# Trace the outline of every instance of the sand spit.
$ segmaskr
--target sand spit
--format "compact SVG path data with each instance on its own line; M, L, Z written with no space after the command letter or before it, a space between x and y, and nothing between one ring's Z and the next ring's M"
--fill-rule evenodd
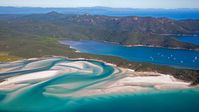
M42 93L45 95L49 95L59 97L73 96L74 97L88 96L97 95L107 94L128 93L133 93L151 91L157 90L159 91L163 90L182 89L186 89L191 88L189 82L185 82L177 79L170 75L166 74L161 74L153 72L136 72L133 70L123 68L119 68L114 65L110 64L105 65L113 68L113 72L106 72L109 73L106 77L104 76L100 77L106 70L101 66L97 64L90 62L87 60L75 60L67 60L60 62L58 62L47 70L30 73L20 75L11 77L0 83L0 91L8 91L20 89L29 85L37 83L47 82L52 79L59 77L62 78L62 76L70 75L74 74L78 74L78 78L75 78L70 80L66 78L67 81L56 82L55 84L49 85L42 89L46 90ZM38 66L42 67L43 66L47 67L49 62L50 63L61 59L57 57L57 60L55 57L52 59L48 59L44 60L44 59L38 60L40 59L35 59L36 61L24 66L21 70L26 69L24 70L29 70L33 69ZM75 90L77 91L71 92L64 92L70 90ZM76 88L81 88L80 90L76 90ZM17 65L20 66L22 65Z
M150 76L137 76L137 73L135 72L132 74L136 74L136 76L128 76L118 80L116 80L110 83L110 82L100 85L100 87L95 87L87 88L83 90L80 92L73 93L73 96L79 97L96 95L100 95L107 94L105 95L111 94L115 94L132 93L130 94L144 92L157 91L179 89L190 89L190 83L185 82L178 80L173 77L169 75ZM69 96L70 95L61 94L63 95L58 95L61 97L65 96ZM48 95L53 95L51 94L45 93ZM139 74L141 74L140 72ZM131 73L130 75L132 75Z

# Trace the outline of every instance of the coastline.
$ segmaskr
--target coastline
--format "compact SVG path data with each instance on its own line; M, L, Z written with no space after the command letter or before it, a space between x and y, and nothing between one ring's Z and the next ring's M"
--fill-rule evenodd
M199 51L199 48L195 49L191 49L190 47L190 49L181 47L166 47L155 45L150 45L136 44L121 44L117 42L104 41L96 40L89 40L92 41L96 41L103 42L111 44L116 44L121 46L130 47L141 47L156 48L170 49L179 50L186 50ZM69 47L70 48L74 50L76 51L74 52L82 52L75 49L75 48L70 45L63 42L62 44L62 41L76 41L74 40L62 40L62 39L58 41L60 44L64 45L68 45ZM81 40L80 40L78 41L83 41Z
M102 62L116 69L120 70L122 71L117 74L121 75L125 75L120 78L116 80L108 82L99 83L100 86L97 88L93 87L85 89L80 92L76 92L71 95L77 97L101 95L110 94L132 93L140 93L152 91L178 90L198 88L197 86L190 86L191 82L186 82L175 78L172 76L167 74L163 74L155 72L137 72L131 69L118 67L117 65L110 63L106 63L105 61L99 60L80 58L72 58L56 56L53 56L53 58L63 58L67 60L73 60L73 61L77 60L77 62L74 62L67 64L68 65L79 68L79 69L85 73L89 73L93 71L84 71L83 69L84 64L89 60ZM2 82L0 82L0 91L10 91L18 89L25 86L29 86L29 81L44 82L49 80L53 78L64 74L65 73L71 73L76 72L76 69L70 68L71 69L57 68L56 66L56 70L55 70L50 73L51 71L46 71L27 74L11 77ZM28 59L31 60L40 60L43 58L34 58L32 59ZM49 93L43 93L46 95L53 95L55 94ZM58 85L56 86L64 87L64 85ZM66 95L64 95L59 95L59 97L62 97ZM71 94L67 94L67 96L70 96ZM34 75L36 74L41 74L39 75ZM64 62L63 65L66 65Z
M156 48L172 49L177 50L186 50L199 51L199 48L195 49L191 49L179 47L166 47L155 45L150 45L136 44L121 44L116 42L102 41L100 42L103 42L112 44L116 44L121 46L130 47L143 47ZM70 47L73 49L76 49L72 47Z

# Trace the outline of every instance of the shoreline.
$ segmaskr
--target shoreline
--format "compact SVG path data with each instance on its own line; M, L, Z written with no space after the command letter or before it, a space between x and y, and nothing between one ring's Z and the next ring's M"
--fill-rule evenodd
M199 51L199 48L195 49L191 49L179 47L166 47L155 45L150 45L136 44L121 44L117 42L113 42L98 40L87 40L90 41L96 41L103 42L111 44L116 44L121 46L130 47L141 47L156 48L162 48L167 49L182 50L186 50ZM77 50L74 48L70 45L66 43L62 43L60 42L67 41L87 41L85 40L62 40L57 42L59 42L59 43L63 45L67 45L74 50Z
M126 44L121 44L116 42L102 41L100 42L103 42L112 44L116 44L121 46L130 47L142 47L155 48L171 49L178 50L186 50L199 51L199 48L195 49L190 49L179 47L166 47L154 45L150 45L136 44L128 44L130 45ZM75 48L71 47L71 48L77 50ZM93 41L98 41L96 40L90 40Z
M149 72L153 72L153 71L164 74L170 74L178 79L179 79L190 82L191 81L193 86L194 85L199 84L199 83L196 82L195 78L188 79L190 78L189 76L193 75L197 78L198 71L197 71L193 69L183 69L170 67L166 65L158 65L160 66L153 64L141 62L131 62L127 60L122 59L114 56L109 56L93 55L89 55L88 57L86 53L85 55L81 53L79 53L83 55L78 56L66 56L58 55L42 56L38 57L24 58L13 62L16 62L22 60L34 60L44 58L59 57L67 59L72 59L74 60L79 59L90 60L94 60L102 62L109 63L116 66L129 69L133 69L134 71ZM179 73L184 76L181 78L177 76L177 73ZM13 63L11 62L3 62L0 64L9 63ZM190 75L184 75L186 72L186 74L188 73ZM123 62L125 63L121 63L121 61ZM119 62L116 61L120 60L119 61ZM74 49L73 52L75 51ZM123 64L126 63L125 65ZM77 53L76 55L78 55Z
M133 93L146 92L156 90L160 91L171 90L188 89L199 88L196 86L190 86L191 82L186 82L175 78L171 75L158 73L156 72L135 72L137 71L131 69L118 67L117 65L110 63L106 63L106 62L102 60L98 60L81 58L72 58L56 56L53 56L53 58L63 58L67 60L77 60L77 62L62 63L64 64L62 65L68 65L72 67L77 67L82 70L81 71L85 73L89 73L93 71L84 71L83 65L87 63L86 61L98 61L110 66L114 67L113 68L121 70L120 75L124 75L123 77L113 81L109 81L101 83L98 84L102 86L99 86L96 90L95 86L90 88L83 89L82 91L73 93L72 95L76 97L81 96L90 96L110 94L125 93ZM27 86L29 85L28 81L33 81L40 82L40 81L44 82L68 72L71 73L75 72L77 70L70 68L72 69L66 69L54 67L57 69L51 72L50 74L48 71L44 71L27 74L11 77L2 82L0 82L0 91L9 91L18 89L22 87ZM40 60L44 59L45 61L45 58L32 58L28 60ZM54 94L46 92L45 95L54 95ZM70 95L72 94L64 95L65 94L58 96L61 97ZM56 85L62 87L66 87L63 85ZM41 74L39 75L33 76L36 74ZM49 59L51 58L47 58L47 60Z
M199 47L198 50L190 49L174 48L169 48L158 46L154 46L148 45L150 46L144 45L123 45L118 43L105 41L101 41L107 43L116 44L121 46L130 47L140 47L155 48L165 49L178 50L182 50L195 51L199 51ZM129 60L115 55L111 55L109 56L121 58L130 62L141 63L145 63L150 64L154 65L152 64L159 66L164 66L173 68L177 69L196 70L196 71L199 69L194 68L190 68L186 67L188 68L179 67L174 65L164 64L160 64L148 62L140 61L135 61ZM67 44L67 41L66 44L63 40L62 43L59 41L60 44L64 45L68 45L69 47L71 49L75 51L73 52L80 53L86 53L94 55L98 55L107 56L109 55L99 54L91 53L87 52L83 52L74 47L69 44Z
M111 44L115 44L126 47L141 47L156 48L170 49L179 50L184 50L195 51L199 51L199 48L194 49L190 49L181 47L166 47L154 45L150 45L136 44L121 44L117 42L113 42L98 40L87 40L90 41L96 41L103 42ZM59 40L58 42L63 45L68 45L69 47L70 48L74 50L76 51L74 52L82 52L78 50L70 45L66 43L61 43L64 41L87 41L85 40Z

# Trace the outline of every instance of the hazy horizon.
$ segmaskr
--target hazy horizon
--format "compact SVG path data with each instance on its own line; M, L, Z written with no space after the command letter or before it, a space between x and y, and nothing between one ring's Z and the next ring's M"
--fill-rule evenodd
M172 9L170 10L175 9L173 10L178 9L199 9L199 8L137 8L125 7L127 8L121 7L110 7L100 6L96 6L82 7L46 7L32 6L0 6L0 7L4 7L17 8L61 8L59 9L64 8L106 8L121 9L163 9L168 10Z
M199 0L166 0L168 1L152 0L149 1L145 0L125 0L121 1L117 0L108 0L110 1L104 0L75 0L71 1L61 0L58 2L54 0L1 0L0 2L0 6L9 7L32 7L51 8L78 8L85 7L83 8L89 7L100 7L119 8L129 8L148 9L182 9L186 8L191 9L198 9L199 7Z

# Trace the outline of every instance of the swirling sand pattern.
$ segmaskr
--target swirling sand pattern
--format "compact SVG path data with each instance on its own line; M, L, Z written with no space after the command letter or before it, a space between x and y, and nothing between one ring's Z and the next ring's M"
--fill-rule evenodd
M129 93L127 92L133 93L150 91L166 89L181 88L188 88L189 83L187 83L178 80L168 75L164 75L156 73L141 73L135 72L131 70L119 68L115 66L101 62L97 61L89 60L69 60L64 58L58 57L53 58L37 59L31 59L19 61L8 63L4 63L0 64L0 77L2 82L0 84L0 111L7 112L41 112L45 111L50 112L68 112L75 109L79 109L75 106L81 105L81 99L91 96L110 95L121 93L119 94ZM91 99L89 98L86 100L93 100L91 101L99 100L96 96Z
M53 105L52 111L57 110L61 110L53 107L59 105L67 105L71 98L77 97L81 94L81 90L90 89L94 88L99 86L99 84L104 85L108 80L112 80L117 77L122 77L117 74L120 74L121 70L105 64L101 62L93 61L76 60L70 61L72 60L66 60L62 58L49 58L51 59L39 60L19 61L17 62L1 64L2 71L0 75L2 79L7 79L0 84L2 88L0 92L0 109L6 111L19 111L23 108L23 111L38 111L37 109L41 110L45 110ZM36 106L31 104L42 104ZM47 104L48 105L42 105Z

